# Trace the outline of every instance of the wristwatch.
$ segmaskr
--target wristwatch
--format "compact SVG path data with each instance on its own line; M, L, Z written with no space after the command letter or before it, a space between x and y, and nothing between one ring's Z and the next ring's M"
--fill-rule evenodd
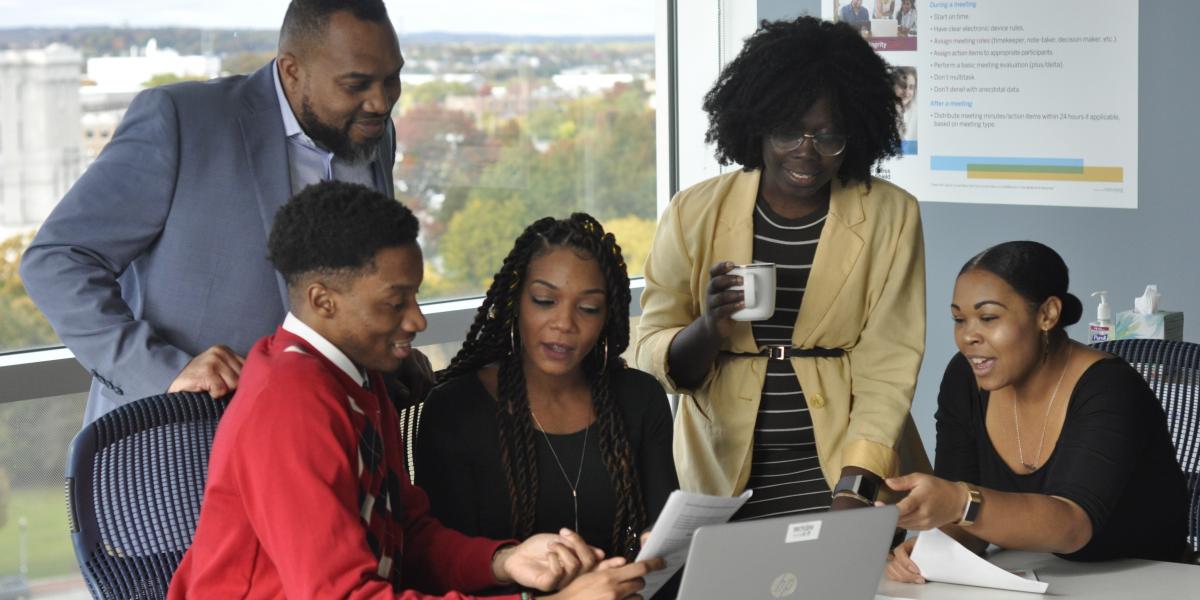
M835 486L832 494L835 498L841 495L849 495L861 500L866 504L873 504L878 494L878 485L869 477L860 474L858 475L846 475L841 477Z
M977 519L983 502L983 497L981 491L974 486L966 482L958 482L963 485L967 492L967 497L962 516L956 523L956 525L963 526L972 526Z

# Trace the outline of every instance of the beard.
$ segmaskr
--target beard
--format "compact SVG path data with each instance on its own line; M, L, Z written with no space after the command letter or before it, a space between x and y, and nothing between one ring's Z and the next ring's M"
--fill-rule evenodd
M319 145L333 153L337 158L352 164L359 164L371 162L375 159L378 149L378 143L383 134L359 143L352 142L350 135L350 130L354 121L350 120L341 128L323 121L314 112L307 96L301 99L301 113L298 119L305 133Z

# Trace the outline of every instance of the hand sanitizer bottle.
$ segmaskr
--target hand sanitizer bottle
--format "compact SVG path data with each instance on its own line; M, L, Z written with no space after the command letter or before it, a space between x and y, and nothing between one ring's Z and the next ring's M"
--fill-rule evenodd
M1107 341L1113 339L1114 329L1111 308L1107 301L1107 291L1100 291L1090 294L1094 297L1099 296L1100 300L1097 309L1097 319L1089 324L1089 343L1093 343Z

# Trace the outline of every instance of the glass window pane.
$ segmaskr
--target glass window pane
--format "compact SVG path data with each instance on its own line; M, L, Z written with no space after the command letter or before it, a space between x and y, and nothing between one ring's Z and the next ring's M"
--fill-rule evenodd
M32 598L88 598L85 585L79 573L70 536L64 494L63 477L67 447L82 422L85 395L69 396L0 404L0 597L30 597L17 594L17 589L32 592Z
M422 222L428 269L423 301L480 295L521 229L536 218L582 210L593 214L618 236L632 275L639 276L655 223L655 75L654 3L643 0L533 0L525 2L482 0L392 0L388 4L407 63L402 73L403 95L393 111L398 151L393 173L398 199L415 210ZM0 354L58 345L58 338L26 294L18 273L20 256L49 212L108 144L135 95L146 88L180 81L254 72L273 57L286 0L247 3L235 0L140 2L132 0L66 0L54 3L20 3L6 13L0 36ZM0 403L0 594L29 586L34 597L87 598L71 547L62 492L63 461L68 443L82 421L83 395ZM444 366L459 346L454 342L427 349L436 366Z
M464 40L417 35L401 36L407 62L402 78L406 88L396 111L398 155L394 172L399 196L421 216L428 267L422 293L427 300L479 295L522 229L537 218L586 211L597 217L618 236L633 274L639 275L655 220L654 47L651 3L646 3L640 33L615 37L536 37L538 21L532 13L516 21L532 29L515 31L512 38ZM496 17L513 11L506 4L495 4Z
M428 264L423 299L434 300L480 295L521 228L537 218L582 210L592 213L617 235L633 276L639 275L656 219L654 2L569 0L505 3L480 0L418 1L388 4L407 62L402 73L403 95L394 110L398 151L394 169L397 197L420 215ZM43 219L109 141L134 94L148 86L254 71L274 56L278 26L287 2L276 0L252 6L233 0L212 0L201 10L187 2L144 3L122 0L102 4L73 0L52 7L26 3L6 16L6 26L29 27L0 32L0 68L0 352L56 345L57 337L27 297L17 274L19 257ZM109 25L99 33L79 26Z

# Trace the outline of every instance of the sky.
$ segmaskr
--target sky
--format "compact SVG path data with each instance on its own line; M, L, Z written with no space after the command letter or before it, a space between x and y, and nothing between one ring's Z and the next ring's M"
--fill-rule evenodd
M485 32L543 35L653 34L655 2L648 0L386 0L390 16L401 33L437 31L470 33ZM114 26L175 26L217 28L277 29L288 4L285 0L0 0L0 27L105 25Z

